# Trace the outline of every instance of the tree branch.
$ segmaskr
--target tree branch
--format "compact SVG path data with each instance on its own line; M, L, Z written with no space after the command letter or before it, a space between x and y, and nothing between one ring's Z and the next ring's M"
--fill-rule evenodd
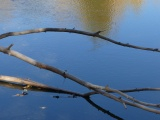
M0 35L0 39L1 39L11 36L15 36L29 34L35 33L46 32L64 32L73 33L89 36L96 37L110 42L121 46L133 48L142 50L146 50L151 51L160 52L160 49L156 48L151 48L138 46L127 43L118 42L118 41L108 38L99 34L104 31L98 31L94 33L84 31L72 29L60 28L38 28L40 29L25 30L27 31L17 32L11 32L5 33Z
M28 89L31 88L35 87L39 89L42 89L49 92L60 93L65 94L69 94L77 96L83 97L83 95L79 93L74 92L66 90L53 87L51 87L47 85L42 84L28 79L24 79L15 77L0 75L0 81L3 81L4 82L16 84L23 85L23 87Z
M154 109L146 106L151 106L152 106L149 102L148 105L145 102L145 104L142 102L137 100L132 97L129 96L125 94L120 91L107 87L100 86L96 85L93 84L80 79L68 73L64 73L66 72L59 69L42 63L38 62L35 60L16 51L11 50L6 48L0 47L0 52L2 52L18 58L30 64L40 68L45 69L58 74L66 78L68 78L73 81L76 82L81 85L88 88L89 89L91 89L100 94L116 101L121 103L126 106L127 105L133 106L136 107L152 112L159 114L160 114L160 110ZM118 93L119 95L124 96L127 100L124 99L120 97L116 97L116 96L105 91L107 91L107 90ZM159 107L159 103L157 106L153 106L156 107Z

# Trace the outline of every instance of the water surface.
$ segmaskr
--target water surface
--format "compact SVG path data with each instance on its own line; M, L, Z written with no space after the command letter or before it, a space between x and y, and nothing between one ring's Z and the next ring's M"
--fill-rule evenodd
M160 4L159 0L101 0L97 1L93 0L66 0L47 0L43 1L37 0L0 0L0 33L48 27L73 28L93 32L101 30L106 30L101 34L103 35L121 42L148 47L159 48L160 42L160 34L159 36L160 24L159 22L160 18ZM105 86L108 85L113 88L118 89L124 89L144 87L159 87L159 81L160 77L159 73L160 67L160 57L159 53L133 49L115 45L106 41L91 37L67 33L41 33L29 35L12 37L9 37L0 41L0 46L7 46L13 43L14 45L12 49L16 50L37 60L64 70L76 76L92 83ZM95 120L99 119L103 120L110 119L108 120L116 119L100 111L99 111L82 98L73 99L67 98L55 99L51 97L58 94L29 91L29 95L22 97L13 97L16 93L21 93L21 90L8 88L4 87L0 87L1 102L0 107L1 109L0 118L7 120L13 119L14 120L49 120L53 119L58 120L79 120L83 119L86 120L90 119ZM39 69L15 58L1 53L0 56L0 71L2 75L6 75L31 79L48 85L71 90L83 93L89 90L69 80L61 77L51 72ZM156 119L154 120L160 119L160 116L143 110L128 106L125 110L123 105L107 98L97 95L90 98L93 100L99 105L117 116L126 120L131 120L142 119L147 120ZM150 102L158 103L160 98L158 92L143 92L141 93L130 93L133 97ZM42 110L43 105L47 109Z

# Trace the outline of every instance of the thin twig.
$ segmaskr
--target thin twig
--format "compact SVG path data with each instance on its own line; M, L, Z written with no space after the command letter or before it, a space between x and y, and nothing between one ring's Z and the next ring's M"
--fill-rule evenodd
M10 50L13 45L14 44L12 44L8 46L7 49L8 50Z

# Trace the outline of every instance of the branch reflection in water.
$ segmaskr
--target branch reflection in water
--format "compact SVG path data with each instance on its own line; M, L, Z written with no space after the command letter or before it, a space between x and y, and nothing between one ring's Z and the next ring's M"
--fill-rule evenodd
M29 85L25 84L21 84L13 82L12 83L4 81L0 81L0 86L9 88L13 89L24 90L25 87L28 91L43 92L49 92L56 93L58 92L53 89L49 87L48 88L46 87L32 86L26 87ZM113 118L117 119L118 120L122 120L124 119L120 117L101 107L95 103L88 97L79 96L79 97L83 98L90 104L95 108L99 110L97 111L100 111L108 115ZM53 98L58 98L56 99L61 98L78 98L78 95L78 94L76 95L72 95L65 97L57 95L58 96L53 96ZM59 92L59 94L66 94L63 92Z

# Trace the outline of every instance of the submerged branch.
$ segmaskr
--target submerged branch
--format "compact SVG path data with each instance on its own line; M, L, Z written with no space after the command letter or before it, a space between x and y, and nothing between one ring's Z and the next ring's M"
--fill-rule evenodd
M57 93L68 94L72 95L79 96L83 97L83 95L79 93L74 92L66 90L53 87L51 87L47 85L42 84L28 79L24 79L15 77L0 75L0 81L14 84L20 85L24 86L22 87L28 89L32 88L36 88L35 87L40 90L51 92Z
M142 50L146 50L151 51L160 52L160 49L156 48L151 48L139 46L133 45L132 44L119 42L115 40L108 38L99 34L104 31L98 31L94 33L84 31L72 29L60 28L38 28L40 29L25 30L27 31L17 32L11 32L5 33L0 35L0 39L1 39L11 36L15 36L29 34L35 33L46 32L64 32L73 33L89 36L96 37L110 42L121 46L133 48Z
M56 93L58 92L60 94L68 94L72 96L63 97L65 96L53 96L53 98L77 98L77 96L84 98L84 99L94 107L100 111L101 111L106 114L107 114L113 118L120 120L124 120L123 119L119 117L107 110L94 103L89 97L88 95L88 97L81 95L83 94L73 92L69 92L63 89L64 90L59 91L59 89L57 88L51 87L47 85L42 84L31 80L29 79L24 79L15 77L0 75L0 86L2 86L10 88L23 90L25 89L33 91L49 92Z
M113 118L117 119L118 120L124 120L124 119L118 116L103 108L93 102L90 98L86 98L85 100L91 104L91 105L104 113L108 114L109 115Z

